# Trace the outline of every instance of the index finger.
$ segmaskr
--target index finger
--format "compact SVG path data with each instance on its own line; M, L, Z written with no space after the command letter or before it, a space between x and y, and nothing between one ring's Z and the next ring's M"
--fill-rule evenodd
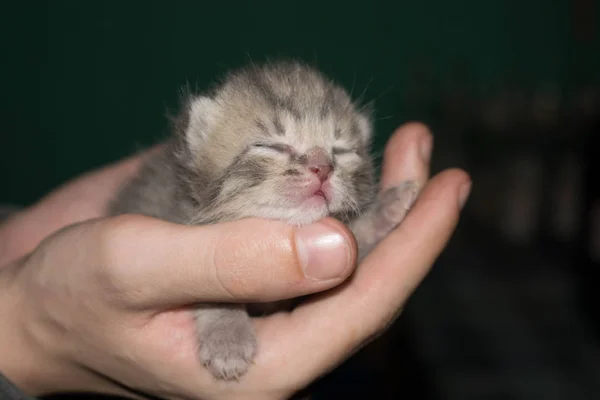
M427 126L421 123L415 122L405 124L396 130L386 145L384 156L384 162L382 166L381 189L383 190L407 180L417 183L420 187L424 185L429 177L429 164L433 142L433 137ZM397 160L400 156L403 160Z

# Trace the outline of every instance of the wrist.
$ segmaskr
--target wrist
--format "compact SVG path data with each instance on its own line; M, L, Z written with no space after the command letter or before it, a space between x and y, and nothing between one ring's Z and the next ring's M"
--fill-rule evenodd
M62 339L65 333L46 327L46 318L40 317L40 313L29 305L34 304L36 293L30 294L26 293L23 274L27 268L28 256L22 256L19 260L11 262L0 269L0 373L16 387L28 396L40 396L55 393L76 391L88 391L122 395L127 394L98 375L92 374L76 362L62 355L67 344Z

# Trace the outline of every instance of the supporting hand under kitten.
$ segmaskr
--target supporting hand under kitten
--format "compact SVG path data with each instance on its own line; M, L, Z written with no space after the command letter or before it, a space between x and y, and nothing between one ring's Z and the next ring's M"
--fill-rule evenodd
M215 378L223 380L235 380L245 374L250 366L257 351L257 344L251 319L242 305L212 305L208 307L201 307L196 313L197 326L200 344L199 349L199 357L201 361L211 372ZM351 224L350 228L356 238L358 249L358 263L362 261L379 242L401 223L418 196L419 188L417 184L411 181L406 181L399 185L388 189L382 193L364 215Z

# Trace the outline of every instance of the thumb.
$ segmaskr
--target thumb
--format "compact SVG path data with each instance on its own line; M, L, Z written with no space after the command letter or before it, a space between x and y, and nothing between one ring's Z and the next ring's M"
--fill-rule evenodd
M200 302L266 302L296 297L328 289L339 284L350 275L356 260L356 243L351 233L342 223L329 218L308 226L294 227L283 222L258 219L249 219L203 226L184 226L147 217L128 215L105 220L106 227L97 231L102 232L102 247L109 256L107 273L112 275L109 282L117 282L120 297L131 307L177 306Z

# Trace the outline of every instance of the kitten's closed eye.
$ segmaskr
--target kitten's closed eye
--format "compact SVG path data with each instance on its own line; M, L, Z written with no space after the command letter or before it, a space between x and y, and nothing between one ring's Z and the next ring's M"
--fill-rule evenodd
M333 155L337 155L352 154L357 152L353 149L340 147L333 147L332 151Z
M294 149L290 146L285 144L279 143L256 143L252 145L254 146L253 147L264 149L272 150L277 152L290 154L294 154L296 153Z

